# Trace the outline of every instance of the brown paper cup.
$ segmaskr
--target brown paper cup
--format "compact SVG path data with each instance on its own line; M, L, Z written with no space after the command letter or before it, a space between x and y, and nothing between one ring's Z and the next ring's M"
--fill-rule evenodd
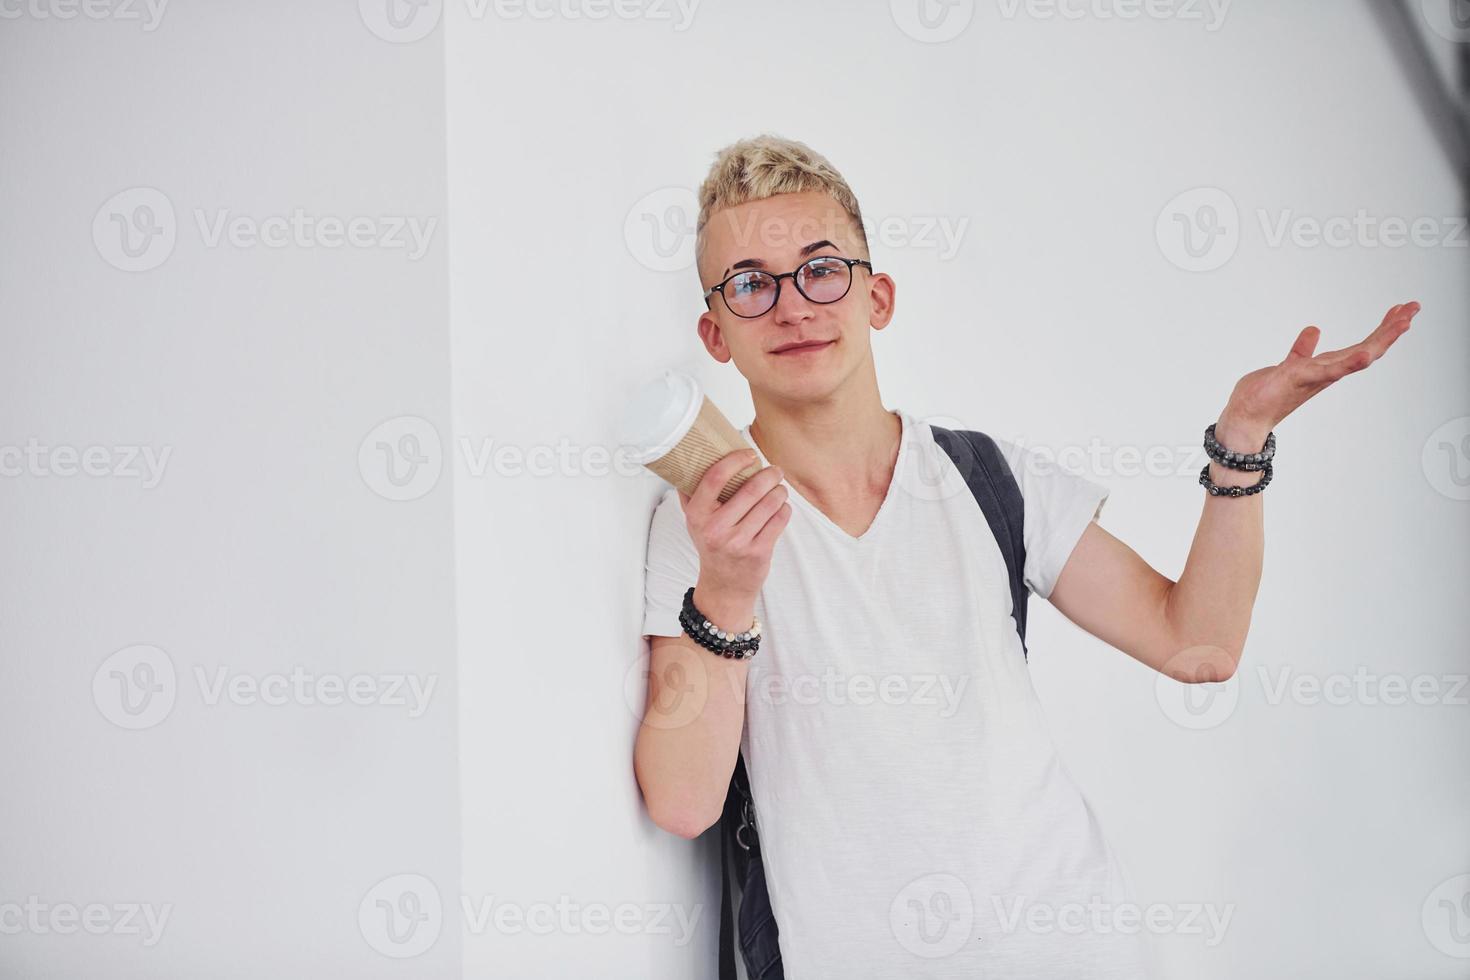
M753 449L706 395L702 397L702 405L688 433L664 456L644 465L686 494L692 495L706 472L717 461L730 453ZM762 469L758 459L730 478L719 493L718 500L723 503L729 499L745 481Z

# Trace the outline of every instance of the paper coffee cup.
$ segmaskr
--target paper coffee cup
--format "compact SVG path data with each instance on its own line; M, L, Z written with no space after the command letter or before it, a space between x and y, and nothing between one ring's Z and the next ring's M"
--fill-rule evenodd
M710 466L731 452L754 449L704 393L695 377L668 369L661 376L638 390L626 409L620 426L619 444L627 449L629 457L691 496ZM762 469L758 459L732 476L717 496L722 503L734 494L744 482Z

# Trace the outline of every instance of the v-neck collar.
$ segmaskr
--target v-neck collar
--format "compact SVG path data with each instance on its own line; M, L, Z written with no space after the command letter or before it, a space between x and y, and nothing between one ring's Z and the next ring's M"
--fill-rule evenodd
M854 536L836 524L812 502L808 500L784 478L781 482L790 492L790 497L806 510L814 519L847 542L857 545L869 542L880 527L887 512L895 506L894 501L899 491L899 484L911 440L912 421L905 411L900 408L889 412L899 417L902 424L899 448L892 476L884 498L868 527L860 536ZM741 431L742 436L757 453L763 467L769 464L764 454L751 435L751 427L748 423Z

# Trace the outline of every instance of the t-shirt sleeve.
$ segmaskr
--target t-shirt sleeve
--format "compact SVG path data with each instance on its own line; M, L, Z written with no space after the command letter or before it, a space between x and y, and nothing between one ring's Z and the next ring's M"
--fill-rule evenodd
M1020 486L1024 502L1024 522L1023 539L1026 551L1023 579L1033 594L1049 599L1061 572L1087 525L1100 514L1110 492L1108 487L1079 473L1064 468L1049 455L1003 439L995 439Z
M643 636L679 636L684 633L678 621L686 591L698 581L699 556L688 530L677 488L669 486L654 511L650 526L645 566L645 605Z

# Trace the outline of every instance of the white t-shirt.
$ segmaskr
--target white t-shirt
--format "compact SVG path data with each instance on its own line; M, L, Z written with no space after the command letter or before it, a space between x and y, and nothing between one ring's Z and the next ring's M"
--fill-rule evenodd
M1132 906L1125 875L1103 837L1097 819L1055 752L1016 631L1005 561L978 504L928 424L899 408L903 431L893 482L870 528L854 539L787 484L793 515L773 553L770 572L756 604L764 639L749 668L742 748L749 771L770 894L787 980L830 978L965 978L1131 980L1146 976L1141 923L1118 909ZM997 438L1024 495L1025 583L1036 596L1048 597L1079 536L1107 499L1107 487L1058 467L1033 450ZM669 487L653 516L646 567L645 635L677 636L683 595L697 581L699 560L675 489Z

